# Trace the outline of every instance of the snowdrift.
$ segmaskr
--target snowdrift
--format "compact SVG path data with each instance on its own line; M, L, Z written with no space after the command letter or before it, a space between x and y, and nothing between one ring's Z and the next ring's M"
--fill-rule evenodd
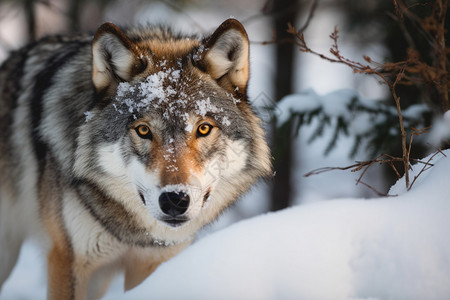
M411 191L406 192L402 179L389 192L400 196L396 197L367 200L361 199L330 200L303 205L243 221L205 237L168 262L161 265L149 278L136 288L124 294L121 289L122 279L115 281L105 298L110 300L127 299L334 299L450 299L450 195L448 191L450 180L450 149L439 155L430 162L436 165L422 173ZM18 265L2 291L0 299L45 299L45 257L33 246L27 244L22 250ZM423 165L415 165L412 178L421 171ZM331 184L323 188L331 189L335 185Z
M391 190L391 194L400 194L396 197L368 200L349 199L335 200L299 206L276 213L268 214L238 223L204 238L193 245L176 257L160 266L153 275L136 288L119 297L107 297L107 299L336 299L450 299L450 197L448 192L450 163L450 150L438 155L430 162L436 165L422 173L411 191L406 192L402 179ZM415 165L413 175L418 174L423 165Z

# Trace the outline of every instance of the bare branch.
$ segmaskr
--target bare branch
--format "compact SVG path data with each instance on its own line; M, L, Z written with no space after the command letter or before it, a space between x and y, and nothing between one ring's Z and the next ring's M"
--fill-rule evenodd
M305 177L333 170L340 170L363 171L356 183L362 183L362 179L369 168L375 163L388 164L400 179L400 173L394 163L401 162L404 170L405 186L409 190L417 178L410 182L409 172L411 168L410 162L424 163L424 170L432 166L429 162L411 159L411 150L414 137L426 133L428 128L418 130L413 128L408 144L400 98L397 93L396 89L398 85L414 85L425 84L434 88L439 94L440 110L444 112L450 109L448 96L449 76L447 69L448 61L447 57L450 53L450 48L445 46L445 23L448 5L448 0L437 0L433 2L427 2L419 5L429 5L433 12L429 17L421 18L416 15L404 4L403 0L392 0L395 7L395 13L394 17L398 22L411 48L407 49L407 56L405 60L395 62L377 63L368 56L363 56L365 63L354 61L343 56L339 48L339 31L336 26L330 36L332 43L328 55L315 51L308 46L303 34L304 28L296 30L292 24L288 24L288 31L293 37L295 44L301 52L309 53L332 63L344 64L352 69L354 73L361 73L375 76L388 86L396 107L401 136L402 157L394 157L384 154L372 160L361 162L345 167L329 167L317 169L305 174ZM432 65L422 60L418 51L414 49L414 42L405 25L405 18L411 21L422 33L428 41L430 46L430 52L436 57ZM310 10L310 17L314 13L315 2ZM436 153L442 152L439 149ZM309 24L309 19L306 24Z
M311 21L313 17L318 4L318 0L314 0L309 11L308 16L304 24L298 31L299 33L303 33L307 28L309 26L310 22Z
M272 44L285 44L290 43L295 44L295 38L291 38L277 39L275 34L272 34L272 40L268 41L264 41L260 42L256 41L251 41L251 44L269 45ZM304 24L298 31L296 29L296 34L301 34L306 30L310 23L313 17L319 2L318 0L314 0L312 5L311 6L306 20ZM289 22L287 32L291 34L290 29L295 27L293 27ZM251 19L251 18L247 19L242 23L247 22Z
M399 195L392 195L384 193L382 193L378 191L373 187L366 183L361 181L358 181L357 184L359 183L367 187L377 194L378 196L383 197L396 197Z
M434 165L429 162L436 156L436 155L440 153L446 157L446 156L440 149L434 153L427 161L428 162L425 162L423 167L419 173L415 176L411 184L408 188L408 191L411 190L412 187L416 181L422 173L430 168Z

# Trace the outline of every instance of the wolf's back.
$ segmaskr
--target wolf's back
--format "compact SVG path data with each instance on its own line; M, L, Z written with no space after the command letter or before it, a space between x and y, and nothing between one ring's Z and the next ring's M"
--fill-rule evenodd
M0 70L0 129L2 133L0 137L0 178L5 181L11 180L15 182L20 182L21 173L32 166L26 165L34 161L38 167L48 153L49 148L54 148L52 152L56 157L64 160L61 167L66 168L73 159L75 133L69 128L75 128L83 121L82 108L88 109L94 95L90 78L91 68L90 37L55 37L47 38L23 48L11 54L10 58L4 62ZM27 156L26 160L21 155L25 152Z

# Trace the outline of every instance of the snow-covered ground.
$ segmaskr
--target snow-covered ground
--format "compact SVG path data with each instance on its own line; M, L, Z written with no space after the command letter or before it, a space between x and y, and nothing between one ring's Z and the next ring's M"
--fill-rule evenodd
M411 190L406 192L403 179L391 188L390 193L400 195L396 197L373 199L344 199L324 201L301 205L275 213L270 213L237 223L203 238L174 258L163 264L141 285L126 293L120 292L121 280L117 280L105 299L336 299L450 299L450 198L448 190L450 163L450 149L436 155L431 162L435 165L421 174ZM27 245L22 253L18 267L0 295L0 299L45 299L45 278L40 256L31 245ZM414 166L412 178L421 171L423 164Z
M359 199L340 199L293 207L277 213L271 213L238 223L204 238L162 266L140 286L122 296L110 296L106 299L146 299L150 295L156 299L450 299L450 198L447 185L450 180L450 151L445 151L446 157L440 154L433 159L435 166L420 175L411 191L405 192L403 179L391 188L390 194L399 194L398 197L369 200ZM422 169L422 165L416 165L414 170L415 175Z

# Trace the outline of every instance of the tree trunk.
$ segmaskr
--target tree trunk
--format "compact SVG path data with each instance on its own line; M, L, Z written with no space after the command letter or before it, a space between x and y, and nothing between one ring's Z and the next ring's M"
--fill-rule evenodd
M26 0L23 2L23 6L25 14L27 25L27 30L29 42L31 42L35 41L37 37L36 30L36 22L35 5L35 1L33 0Z
M69 29L71 32L75 32L75 33L80 31L80 10L85 1L81 0L71 0L69 4L68 18L69 24Z
M292 134L292 128L288 127L281 129L277 129L274 125L273 132L274 134L272 144L273 154L275 158L274 165L275 175L273 183L271 206L271 210L274 211L288 207L292 202L291 174L292 156L292 146L291 142ZM293 43L288 43L280 42L276 44L276 55L275 94L277 102L292 92L293 56L294 52ZM288 23L294 23L297 9L298 9L297 2L292 0L272 0L274 16L274 24L277 41L282 41L287 38L292 38L287 32L287 27Z

